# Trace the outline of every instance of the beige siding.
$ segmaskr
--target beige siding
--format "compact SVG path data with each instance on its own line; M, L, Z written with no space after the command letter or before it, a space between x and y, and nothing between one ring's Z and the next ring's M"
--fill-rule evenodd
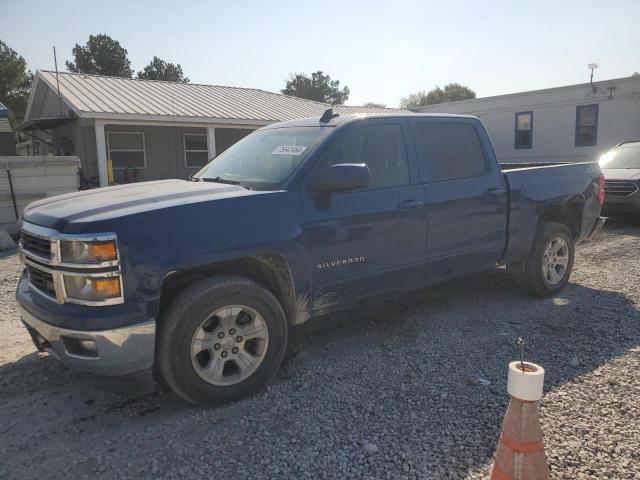
M38 157L16 156L10 157L0 157L0 224L9 224L16 221L7 169L11 174L11 180L19 214L30 203L39 199L77 191L79 186L78 175L79 159L73 156L59 157L54 156Z
M185 167L183 135L187 133L193 133L206 134L206 128L184 127L124 125L108 125L104 128L106 133L119 131L124 132L142 132L144 136L146 166L138 172L138 181L142 181L175 178L186 179L200 168L189 168ZM252 131L247 129L216 129L216 150L218 154ZM90 168L86 168L85 176L90 173L97 177L97 166L94 155L89 156L83 165L94 165ZM116 170L114 176L116 182L124 182L124 171ZM95 153L95 136L92 131L93 150Z

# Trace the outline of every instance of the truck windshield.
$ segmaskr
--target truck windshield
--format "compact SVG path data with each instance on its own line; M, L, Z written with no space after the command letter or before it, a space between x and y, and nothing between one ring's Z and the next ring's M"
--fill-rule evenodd
M601 168L612 169L640 169L640 144L632 146L625 146L613 149L600 157L599 162Z
M247 136L216 157L194 176L194 180L211 181L218 181L222 183L236 183L251 189L264 190L279 188L304 161L315 145L328 129L319 127L290 127L259 130Z

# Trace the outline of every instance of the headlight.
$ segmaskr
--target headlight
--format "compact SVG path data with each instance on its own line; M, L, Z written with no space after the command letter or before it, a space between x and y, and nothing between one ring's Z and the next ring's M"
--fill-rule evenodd
M90 302L101 302L107 300L121 297L121 285L119 276L106 277L76 276L64 275L64 281L65 289L67 298L80 300Z
M118 253L116 240L100 241L61 240L60 245L61 261L68 263L95 264L107 261L113 261L118 259Z

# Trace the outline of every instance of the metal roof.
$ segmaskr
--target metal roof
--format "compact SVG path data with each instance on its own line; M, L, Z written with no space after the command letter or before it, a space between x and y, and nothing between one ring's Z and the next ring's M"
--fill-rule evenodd
M261 124L321 115L327 108L333 108L334 112L341 114L362 113L392 113L400 110L387 108L344 106L335 106L257 89L149 80L143 80L104 76L67 73L58 73L60 93L63 99L80 117L136 119L171 120L202 122L206 120L224 119L228 120L253 121ZM54 71L37 71L36 79L42 79L53 91L57 92L56 75Z

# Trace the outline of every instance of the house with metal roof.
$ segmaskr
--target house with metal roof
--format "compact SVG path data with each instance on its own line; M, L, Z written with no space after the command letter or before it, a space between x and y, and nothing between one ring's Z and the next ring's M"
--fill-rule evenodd
M77 155L81 160L81 180L87 186L106 186L108 182L108 159L112 165L115 181L119 183L170 178L188 178L212 158L255 129L275 122L320 115L329 107L339 114L356 113L386 113L398 110L368 107L335 106L258 89L134 79L37 70L24 121L19 129L31 138L27 146L38 144L38 151L23 152L31 154Z

